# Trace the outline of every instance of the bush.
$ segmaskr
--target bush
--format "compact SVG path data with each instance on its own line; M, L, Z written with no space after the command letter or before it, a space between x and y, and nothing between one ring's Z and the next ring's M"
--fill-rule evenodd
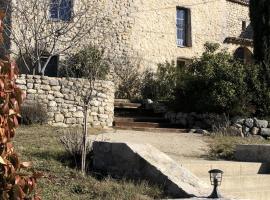
M170 64L167 60L165 63L162 63L158 64L158 68L156 73L154 73L150 71L146 71L144 75L142 91L142 97L145 99L152 99L158 101L170 101L174 99L175 90L177 85L177 82L180 76L180 70L178 69L173 61Z
M78 169L80 167L81 163L82 154L83 146L83 131L81 130L65 130L62 137L60 137L60 143L63 145L69 156L73 158L74 163L71 164L75 165ZM86 149L87 157L88 157L87 161L91 161L92 143L89 139L87 142ZM89 166L89 162L88 165L86 168L86 170Z
M78 52L73 54L68 57L64 63L64 66L59 71L59 76L63 77L84 78L89 78L89 74L97 75L96 79L99 79L104 80L109 72L109 64L104 54L104 50L100 50L97 48L93 46L89 45L90 46L86 46Z
M139 69L140 61L129 58L122 58L121 60L117 61L115 61L114 66L114 81L117 87L115 96L117 97L115 98L126 99L137 99L141 98L142 77L143 72L140 72Z
M46 123L48 118L47 113L47 111L40 103L36 102L32 104L27 104L22 106L21 109L21 123L25 125L38 124L44 124Z
M193 111L198 112L204 112L225 113L231 115L249 115L255 112L256 108L256 93L260 87L259 76L259 71L257 66L251 66L245 65L234 59L229 53L224 50L218 51L219 45L207 43L205 46L205 51L201 57L197 59L194 59L190 66L184 71L179 80L176 91L176 103L179 110L189 112Z

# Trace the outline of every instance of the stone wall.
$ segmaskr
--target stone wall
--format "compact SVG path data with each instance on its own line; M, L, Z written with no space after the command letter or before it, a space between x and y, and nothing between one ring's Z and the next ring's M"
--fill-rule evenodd
M16 81L20 88L26 92L27 96L26 100L24 104L30 104L39 102L47 111L48 115L48 124L55 126L72 126L81 125L83 122L83 105L80 97L78 91L88 90L89 84L86 80L82 79L53 78L44 76L22 75ZM114 114L114 84L109 81L97 81L95 84L94 97L90 104L90 108L88 120L89 125L97 127L108 127L112 126Z

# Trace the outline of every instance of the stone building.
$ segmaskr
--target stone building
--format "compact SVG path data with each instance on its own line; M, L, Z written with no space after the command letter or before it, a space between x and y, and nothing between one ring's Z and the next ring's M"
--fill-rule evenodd
M153 0L143 1L134 0L134 6L137 10L130 15L134 18L134 23L130 32L130 45L134 52L136 52L138 57L142 58L146 66L154 66L158 63L167 60L173 60L177 61L178 65L182 65L190 59L201 55L204 50L204 45L207 41L212 42L220 43L222 47L226 48L237 57L247 62L251 60L252 41L250 37L252 33L250 25L249 12L249 1L239 0L169 0L158 1Z
M194 57L200 56L204 50L204 44L207 42L213 42L221 44L221 46L228 49L232 54L246 62L250 62L252 58L252 42L251 37L252 33L250 25L248 0L164 0L160 1L154 0L103 0L97 1L97 7L102 8L111 18L109 29L116 31L110 35L111 38L104 45L110 54L115 54L119 58L122 56L136 59L141 61L142 68L150 67L155 69L158 63L174 60L179 65L183 65ZM58 7L54 5L48 8L49 16L57 21L72 22L72 13L76 8L76 0L51 0L51 2L58 2ZM86 38L83 40L83 44L92 42Z

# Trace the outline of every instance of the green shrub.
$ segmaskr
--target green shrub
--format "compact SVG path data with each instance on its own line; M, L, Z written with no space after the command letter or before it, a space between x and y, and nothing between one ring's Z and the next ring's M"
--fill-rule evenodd
M142 97L145 99L152 99L158 101L172 101L174 98L175 91L177 84L177 83L179 76L180 70L178 69L173 61L170 64L167 60L165 63L162 63L158 64L158 68L156 73L154 73L150 71L146 71L144 74L143 84L142 91Z
M109 64L104 54L104 50L100 50L93 46L89 45L87 46L86 46L78 52L73 54L68 57L64 63L64 65L59 71L59 76L63 77L84 78L88 78L89 74L92 74L93 76L98 75L95 78L99 79L104 80L109 72Z
M47 110L40 104L37 102L35 102L35 103L23 105L21 108L21 123L25 125L38 124L44 124L46 123L48 118L47 114Z
M256 104L256 93L260 87L259 76L259 72L255 66L247 66L234 59L229 53L224 50L218 51L219 45L207 43L205 46L205 51L200 58L194 59L188 68L182 72L181 77L179 79L176 91L176 103L179 110L185 111L224 113L231 115L248 115L254 112Z

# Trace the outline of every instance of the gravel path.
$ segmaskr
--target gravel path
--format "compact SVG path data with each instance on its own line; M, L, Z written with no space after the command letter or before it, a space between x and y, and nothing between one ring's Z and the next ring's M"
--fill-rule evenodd
M92 136L92 138L99 140L106 141L119 142L142 143L146 143L151 144L171 157L176 160L194 160L203 159L203 157L206 153L207 149L206 137L197 134L183 133L172 133L168 132L160 133L147 132L124 130L115 130L107 133L101 134L97 136Z

